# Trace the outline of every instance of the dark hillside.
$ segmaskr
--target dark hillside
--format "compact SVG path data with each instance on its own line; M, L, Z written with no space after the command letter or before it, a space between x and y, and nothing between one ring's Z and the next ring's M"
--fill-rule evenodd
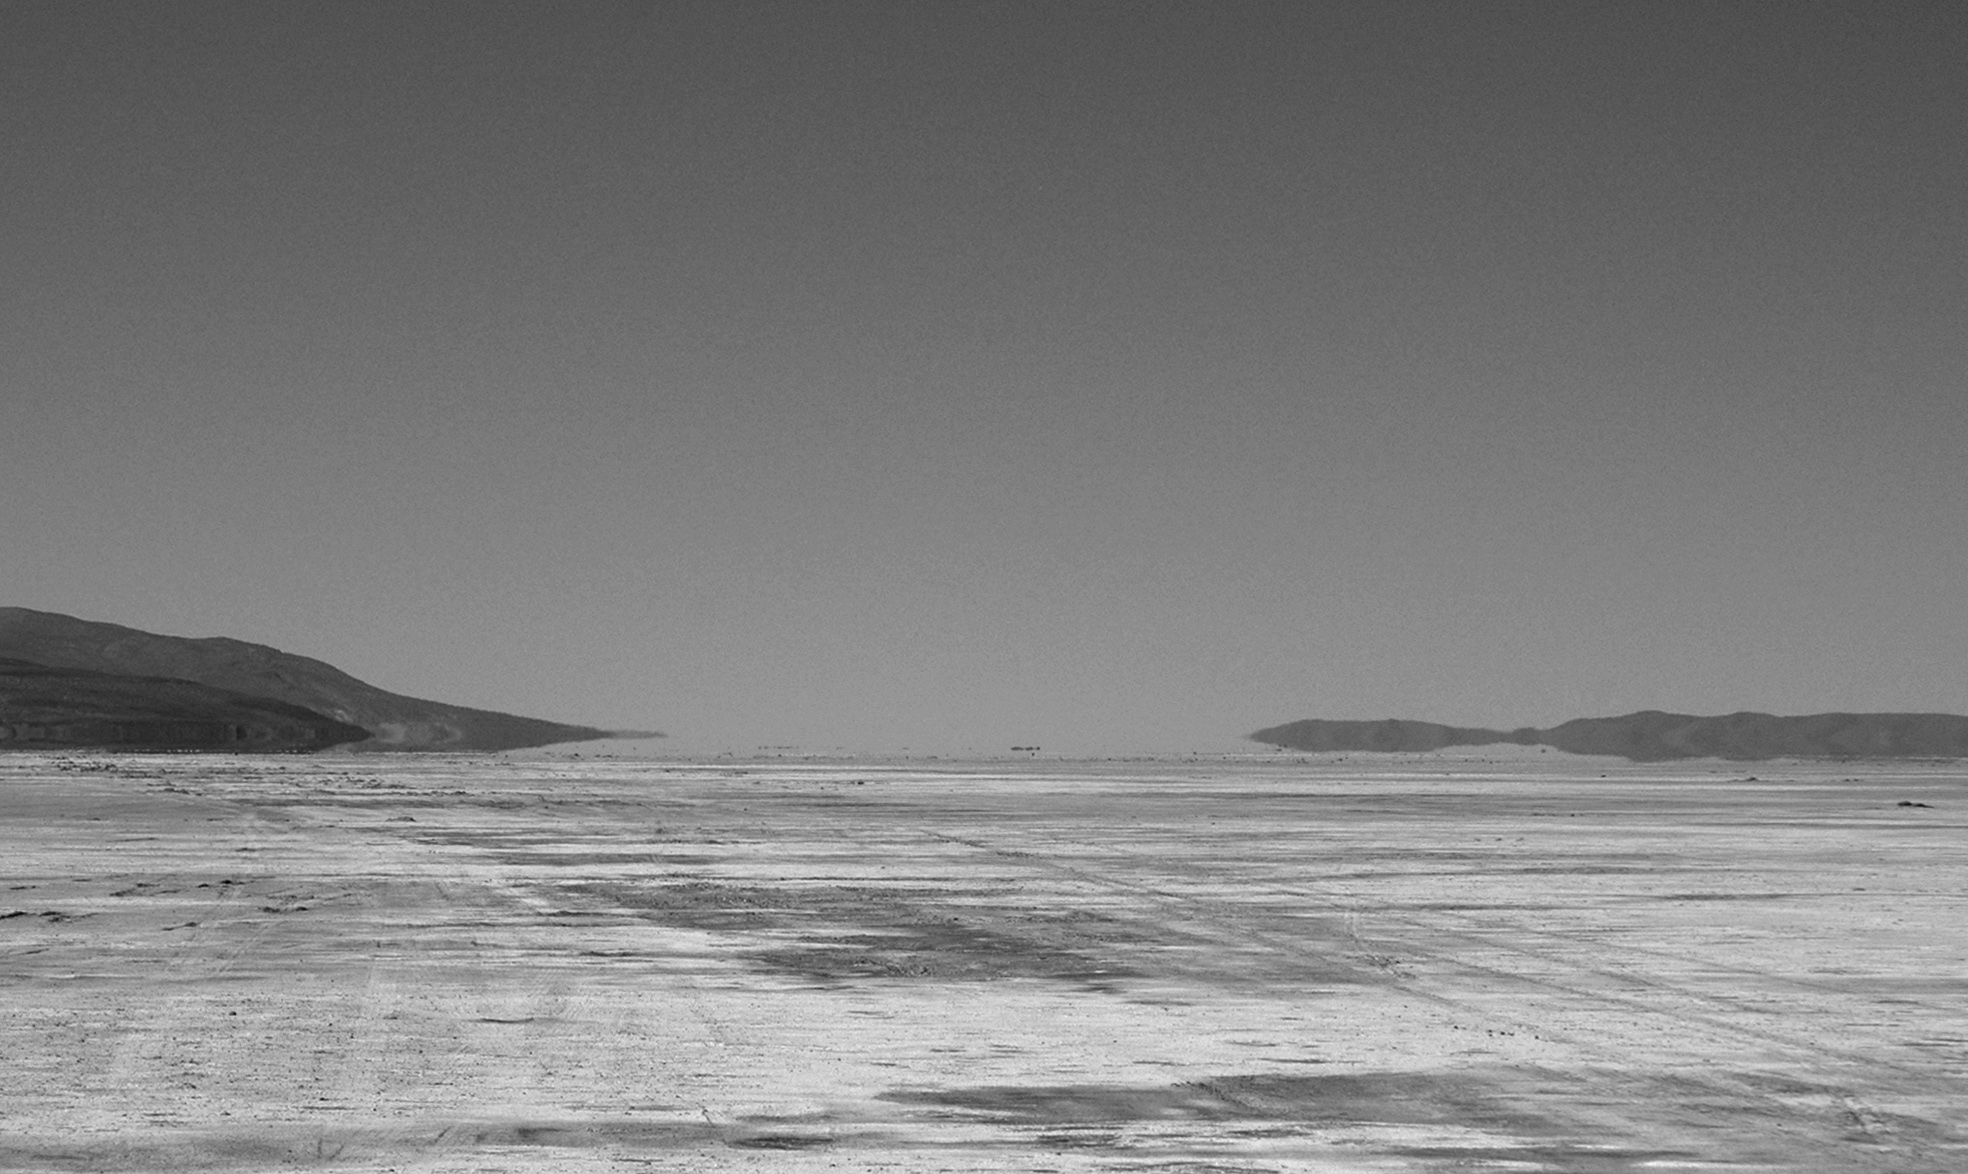
M1968 757L1968 717L1940 714L1892 713L1857 714L1837 713L1785 717L1745 711L1714 718L1646 711L1617 718L1577 719L1538 733L1540 743L1574 753L1619 755L1641 762L1693 757L1753 760L1781 757L1831 758L1848 757Z
M369 731L284 702L245 695L177 679L108 674L0 658L0 749L94 749L281 752L319 750L369 738Z
M491 751L601 738L606 731L397 695L372 686L324 662L233 639L172 637L52 613L9 607L0 609L0 655L48 666L143 677L180 679L236 693L282 701L367 730L371 735L351 749Z
M1249 736L1252 740L1304 751L1422 752L1457 745L1480 745L1519 740L1516 735L1492 730L1461 728L1421 721L1390 719L1375 721L1346 721L1307 719L1259 731Z
M1753 760L1783 757L1825 758L1968 757L1968 717L1934 713L1835 713L1788 717L1749 712L1710 717L1645 711L1617 717L1576 719L1545 730L1525 728L1509 732L1463 728L1416 721L1327 721L1310 719L1262 729L1249 736L1254 741L1302 751L1421 752L1456 745L1516 744L1541 745L1577 754L1622 756L1635 761L1662 761L1694 757Z

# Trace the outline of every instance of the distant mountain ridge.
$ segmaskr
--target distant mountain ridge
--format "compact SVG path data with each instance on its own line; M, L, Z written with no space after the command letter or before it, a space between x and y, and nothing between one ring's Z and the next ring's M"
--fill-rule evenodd
M80 670L137 680L173 680L298 707L328 721L363 731L358 739L343 739L351 750L427 750L494 751L608 737L605 730L458 706L395 694L368 684L324 662L225 637L191 638L158 635L118 625L18 607L0 607L0 657L56 669ZM0 708L0 723L12 720Z
M1545 730L1522 728L1509 732L1408 720L1362 721L1302 720L1255 731L1248 739L1282 748L1309 751L1420 752L1460 745L1515 744L1545 746L1576 754L1615 755L1644 763L1702 756L1749 761L1783 757L1822 758L1895 758L1968 757L1968 717L1936 713L1832 713L1787 717L1749 711L1707 717L1650 710L1617 717L1575 719Z

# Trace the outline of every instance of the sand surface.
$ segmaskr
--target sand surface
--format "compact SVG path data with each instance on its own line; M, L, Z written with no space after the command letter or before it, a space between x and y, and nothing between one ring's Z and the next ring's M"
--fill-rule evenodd
M698 1171L731 1169L943 1171L1957 1171L1968 1169L1968 771L1962 764L1625 766L1584 759L1271 759L1109 763L915 763L0 755L0 1170Z

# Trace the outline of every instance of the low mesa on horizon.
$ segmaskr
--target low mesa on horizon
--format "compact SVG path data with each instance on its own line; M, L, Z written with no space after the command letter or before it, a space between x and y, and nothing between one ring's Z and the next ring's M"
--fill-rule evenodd
M337 747L353 751L496 751L606 738L664 736L652 731L611 731L412 698L382 690L321 661L230 638L164 636L118 625L18 607L0 607L0 749L216 750L246 752L302 752Z
M1449 747L1506 744L1548 747L1574 754L1617 756L1641 763L1701 757L1748 761L1782 758L1968 758L1968 717L1938 713L1829 713L1801 716L1778 716L1754 711L1704 717L1651 710L1614 717L1575 719L1547 729L1522 728L1507 731L1398 719L1371 721L1307 719L1261 729L1247 736L1249 740L1285 749L1312 752L1425 752Z

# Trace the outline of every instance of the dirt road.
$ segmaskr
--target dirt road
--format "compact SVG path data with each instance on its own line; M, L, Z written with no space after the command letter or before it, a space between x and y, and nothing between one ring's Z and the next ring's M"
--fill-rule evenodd
M1963 764L1618 766L1555 755L1489 763L1476 757L1080 763L643 762L445 758L0 757L0 1170L702 1171L719 1169L950 1171L1956 1171L1968 1168L1968 776Z

